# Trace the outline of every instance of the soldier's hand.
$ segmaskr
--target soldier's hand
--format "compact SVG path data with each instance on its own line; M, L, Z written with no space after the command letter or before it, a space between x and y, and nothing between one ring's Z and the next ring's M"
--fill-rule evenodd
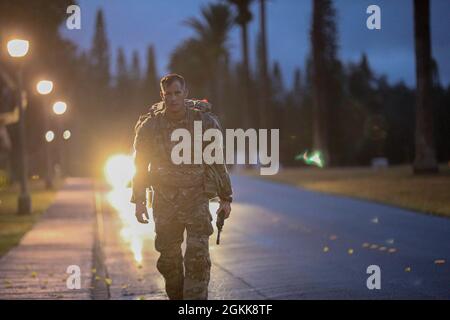
M136 205L135 214L137 221L141 223L146 224L148 223L149 217L145 203L137 203ZM145 219L143 217L144 215Z
M224 212L224 218L226 219L230 216L231 210L231 206L230 202L226 201L220 200L220 205L216 213L217 215L222 209Z

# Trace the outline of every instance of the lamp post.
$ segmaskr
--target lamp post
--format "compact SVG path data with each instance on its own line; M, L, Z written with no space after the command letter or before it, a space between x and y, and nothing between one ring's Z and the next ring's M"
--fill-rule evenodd
M44 148L46 160L46 177L45 181L46 185L46 189L53 189L53 168L51 154L51 150L47 139ZM44 99L44 105L47 105L48 101L49 100L45 99L47 95L51 93L53 89L53 82L48 80L42 80L37 83L36 88L39 94L43 95ZM44 110L44 127L45 131L49 130L49 115L47 111L48 110Z
M18 214L31 214L31 200L28 187L28 167L26 151L25 120L24 116L27 103L27 98L26 93L23 89L23 62L21 58L27 55L29 48L29 43L27 40L17 39L8 41L7 46L7 50L10 56L18 60L18 95L17 93L19 110L19 149L20 157L19 155L20 187L20 194L18 200Z
M70 130L66 129L63 133L63 140L64 138L62 151L63 153L63 159L64 167L65 171L63 172L67 175L70 175L71 173L70 149L69 142L72 136L72 132Z
M67 108L67 104L62 101L58 101L54 103L53 108L53 112L60 118L58 119L57 120L57 135L59 138L57 139L58 159L61 171L64 174L62 149L62 141L61 137L63 136L61 118L61 116L66 112Z

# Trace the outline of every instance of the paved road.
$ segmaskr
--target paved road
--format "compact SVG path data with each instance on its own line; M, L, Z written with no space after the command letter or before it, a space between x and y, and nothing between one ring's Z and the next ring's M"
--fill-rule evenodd
M215 245L215 233L210 242L213 266L210 293L210 299L416 299L450 299L450 219L427 216L397 208L346 198L315 193L288 186L240 176L232 176L235 195L231 217L226 222L219 247ZM129 199L129 190L114 190L100 194L101 210L102 245L106 275L112 282L107 294L113 299L165 299L162 279L155 267L157 256L153 246L153 224L136 226ZM368 265L378 265L381 269L381 290L367 290L366 281L369 276L366 272Z

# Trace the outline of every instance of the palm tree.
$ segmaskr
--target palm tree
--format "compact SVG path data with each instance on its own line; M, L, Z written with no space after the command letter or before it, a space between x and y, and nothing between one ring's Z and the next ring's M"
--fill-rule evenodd
M417 81L416 98L416 109L415 156L413 167L414 173L423 173L438 172L438 168L434 143L433 130L433 116L431 100L431 94L432 80L431 73L432 65L430 35L430 9L429 0L414 0L414 17L416 65L416 77Z
M241 42L242 46L243 66L243 74L245 86L244 91L247 93L244 96L243 108L244 122L245 126L250 126L249 117L251 112L254 116L257 114L254 110L250 110L250 93L250 78L249 65L248 42L248 32L247 27L248 23L252 20L252 14L249 8L250 5L253 0L229 0L227 1L237 7L238 14L235 21L241 28Z
M212 4L202 7L201 12L202 19L194 18L193 17L184 22L196 32L195 41L197 41L198 47L201 52L197 53L202 57L203 68L207 70L210 75L209 90L213 102L222 105L223 100L223 96L222 92L223 84L221 80L224 78L224 73L227 67L227 63L229 54L228 49L228 43L229 33L233 25L233 16L228 6L221 3Z
M95 32L92 44L91 53L92 64L93 72L98 82L98 86L103 90L109 85L110 75L110 61L109 46L106 34L104 15L101 9L97 11L95 26Z
M191 18L185 21L187 25L193 28L196 33L196 38L200 41L209 46L208 49L212 57L218 59L223 56L228 54L227 44L228 40L228 35L233 25L233 21L232 14L228 6L224 4L218 3L216 4L210 4L201 8L201 13L202 19L195 18Z
M143 90L144 94L144 98L147 103L152 103L159 99L159 87L158 74L156 64L155 50L153 45L150 45L147 49L147 61L146 72L144 80Z
M313 97L314 101L313 116L313 147L321 152L326 164L328 164L330 159L329 144L329 127L330 123L328 119L332 110L332 91L333 75L336 72L335 67L337 63L337 57L336 59L337 49L336 38L337 34L335 18L335 11L332 0L313 0L313 15L311 33L312 50L313 72Z
M210 78L209 71L206 69L204 64L205 58L204 46L197 39L189 38L176 47L174 51L171 53L169 65L169 70L172 72L181 74L186 78L190 92L194 92L198 95L206 95L205 88L204 88Z

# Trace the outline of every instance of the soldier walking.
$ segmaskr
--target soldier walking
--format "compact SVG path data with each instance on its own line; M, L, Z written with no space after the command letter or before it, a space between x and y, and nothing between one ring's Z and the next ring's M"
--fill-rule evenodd
M229 217L231 211L232 193L230 178L224 163L208 165L204 164L174 164L171 159L171 152L176 142L170 141L173 130L181 128L187 129L194 138L194 121L202 121L203 130L214 128L221 130L218 120L210 111L210 103L194 100L187 100L188 92L184 78L176 74L169 74L161 79L160 84L162 102L154 105L148 114L141 117L136 126L136 133L134 141L136 173L133 182L133 195L131 201L136 204L136 218L141 223L148 223L149 217L146 204L146 188L150 187L153 192L152 208L155 227L155 248L160 254L157 264L157 269L164 276L166 292L170 299L207 299L211 264L209 252L209 238L213 233L212 218L209 208L209 200L217 196L220 200L218 212L223 211L225 219ZM183 257L181 248L185 229L187 234L185 255Z

